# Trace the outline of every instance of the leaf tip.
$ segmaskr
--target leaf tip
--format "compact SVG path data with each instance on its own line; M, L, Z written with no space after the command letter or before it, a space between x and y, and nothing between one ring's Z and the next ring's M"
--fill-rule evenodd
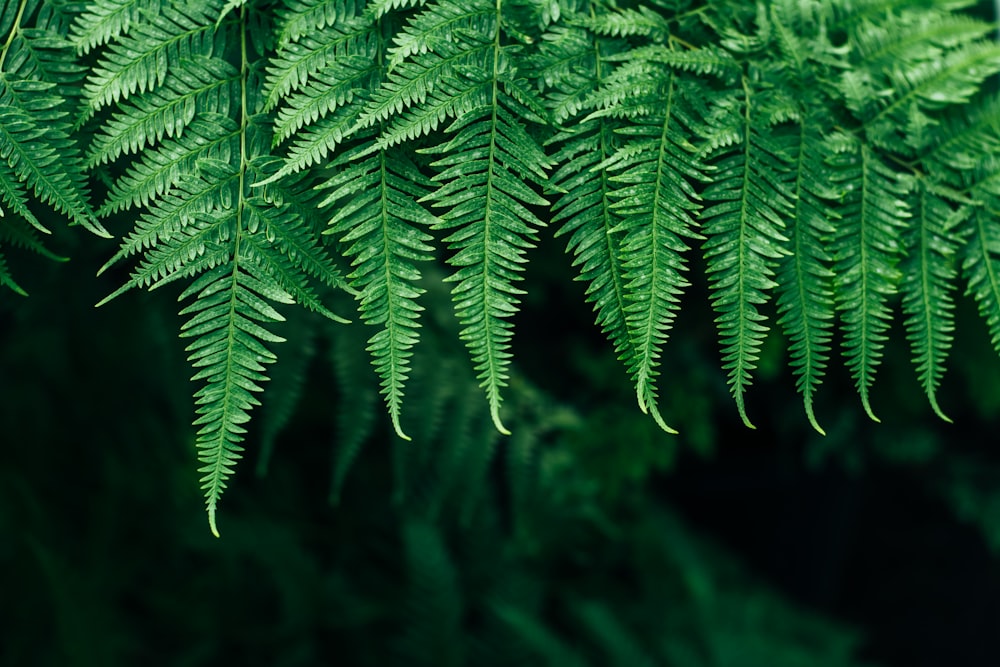
M495 427L499 433L505 436L510 436L511 432L505 427L500 419L499 412L499 408L496 404L491 407L491 416Z
M815 416L811 400L807 399L804 403L806 413L809 423L816 432L825 437L827 435L824 429L819 424Z

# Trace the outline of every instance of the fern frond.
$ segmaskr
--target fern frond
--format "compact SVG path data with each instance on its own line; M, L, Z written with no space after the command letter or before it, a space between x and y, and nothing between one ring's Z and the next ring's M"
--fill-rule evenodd
M474 0L463 4L448 2L434 2L408 22L406 26L393 37L394 45L388 49L388 68L390 72L403 62L417 55L423 55L430 51L438 52L471 34L491 34L492 21L495 16L495 7L487 1Z
M907 316L904 322L920 382L935 413L944 420L950 422L939 406L936 393L952 343L954 327L954 301L951 295L958 272L954 260L961 242L956 226L964 212L958 213L933 190L933 185L925 179L919 179L909 207L913 213L913 221L906 235L907 257L901 267L903 275L901 284L903 313Z
M86 166L91 167L114 161L124 154L134 154L162 141L165 137L176 138L195 119L196 113L229 114L229 104L238 88L239 74L231 65L221 59L196 56L177 63L172 67L162 85L147 95L133 98L127 104L123 104L101 128L88 149L85 161Z
M379 19L395 11L410 9L417 7L423 7L427 2L427 0L369 0L367 7L367 11L374 19Z
M0 216L5 215L3 207L19 216L38 231L45 234L51 234L50 230L43 226L28 206L28 195L23 183L19 180L17 175L6 162L0 162Z
M207 112L198 116L187 126L182 134L163 142L154 150L144 152L111 187L106 200L97 213L102 216L137 206L146 206L153 200L162 196L179 183L184 176L192 171L199 160L212 159L229 163L238 152L241 133L239 126L228 116Z
M76 17L70 32L70 38L79 51L86 54L95 48L117 39L128 32L132 24L141 22L145 15L156 15L160 10L162 0L95 0L86 4L84 11Z
M255 273L253 264L242 267L238 262L230 262L204 274L182 293L181 298L195 296L195 301L180 312L191 317L181 328L181 337L196 338L185 350L190 353L188 359L198 371L191 381L204 381L204 386L195 395L197 406L198 445L202 488L205 493L211 531L218 537L215 517L218 499L222 494L243 450L241 444L251 409L261 403L254 395L262 390L261 383L266 380L265 365L275 362L276 357L262 342L278 343L285 339L271 333L258 323L281 322L284 318L256 294L256 288L265 277ZM271 287L269 297L281 296ZM284 295L286 303L293 301L289 295Z
M980 41L963 45L947 52L939 59L911 63L909 67L895 67L889 71L887 84L892 91L892 95L875 95L870 83L858 89L846 88L848 105L858 113L865 126L866 134L871 142L881 147L901 152L912 152L925 146L929 138L928 130L937 122L934 113L949 106L967 103L980 89L985 79L1000 72L1000 45L989 41ZM850 78L865 77L863 69L851 70ZM858 99L859 94L872 97Z
M290 294L294 302L335 322L344 323L349 321L330 311L316 295L309 282L309 277L319 280L332 289L343 288L345 284L343 277L324 247L320 244L305 221L298 217L288 205L277 206L257 196L245 198L244 204L249 235L245 239L247 256L255 259L265 274L285 293Z
M1000 211L1000 189L988 179L982 179L978 185L975 195L986 203L974 208L966 224L968 231L968 242L962 253L962 272L967 282L966 293L975 299L980 313L986 322L993 347L1000 355L1000 227L997 223L997 216ZM996 165L991 165L991 171L997 171Z
M782 129L761 125L748 82L744 80L742 94L735 98L725 122L733 125L724 131L738 133L739 141L719 153L712 163L714 170L711 183L702 194L707 206L701 213L705 237L704 250L723 351L724 368L728 371L729 384L744 423L753 429L745 409L743 396L759 357L761 346L768 329L759 308L769 300L769 294L777 285L774 279L777 262L786 253L785 221L792 213L795 194L790 178L788 141L794 137Z
M425 291L415 285L421 276L414 263L431 260L433 249L428 243L432 238L418 226L432 227L438 220L415 202L427 194L428 185L415 167L402 158L392 158L384 150L364 159L351 164L352 152L344 152L332 165L346 168L323 184L324 189L332 190L320 206L339 205L330 219L328 233L335 234L347 248L346 253L352 260L351 286L359 291L359 307L365 321L381 329L369 339L367 349L373 356L373 364L382 381L381 388L393 426L399 436L408 440L399 422L405 383L409 375L412 349L418 340L417 317L422 308L415 301Z
M118 261L153 247L162 242L167 242L201 214L208 213L223 196L223 192L231 192L238 182L239 174L236 170L230 170L227 176L209 180L190 174L183 174L168 196L161 199L155 207L139 216L133 229L123 241L117 253L98 271L98 276Z
M607 212L621 221L608 231L621 235L620 242L622 302L627 338L616 342L616 349L634 382L638 404L664 431L674 432L661 417L657 405L660 356L679 307L679 297L689 284L683 274L687 267L683 255L690 250L687 240L699 238L693 218L700 198L690 183L704 180L703 166L697 159L691 142L700 113L692 103L692 97L707 92L694 82L672 72L638 60L615 71L604 86L589 99L600 107L587 118L605 122L612 116L629 121L614 131L621 137L621 145L592 170L600 169L607 175L612 205ZM638 71L652 75L643 85L636 85ZM610 283L603 290L604 299L611 299ZM609 235L604 243L615 243L614 237ZM615 275L604 273L604 282Z
M419 53L411 60L398 62L387 76L381 88L374 93L359 120L359 128L372 127L408 109L406 128L387 132L382 136L393 136L392 140L380 140L380 146L385 147L419 136L437 128L447 116L454 117L469 110L477 104L488 104L490 99L477 96L468 99L471 91L477 90L486 77L482 74L492 71L495 60L494 37L500 27L494 3L484 0L475 0L462 11L476 20L469 19L470 27L455 36L455 41L449 41L443 37L425 36L424 40L433 40L434 50ZM441 29L447 34L447 25ZM446 85L448 90L440 90Z
M356 16L361 12L358 0L286 0L283 7L277 8L278 30L278 45L283 46L313 32L321 32L328 28L332 29L341 24L350 17Z
M322 30L311 31L297 40L283 44L276 55L270 59L265 80L265 87L267 98L266 109L273 109L292 92L305 89L313 75L333 66L335 72L344 66L343 58L362 58L370 62L375 59L378 47L377 36L372 23L366 17L347 12L353 3L346 3L342 9L344 13L338 22ZM298 20L302 15L289 15L285 21Z
M825 434L814 415L813 400L828 363L835 310L831 265L832 259L825 247L836 231L832 221L839 217L827 201L831 194L830 186L825 182L826 167L823 163L821 124L811 117L800 122L792 166L792 207L790 221L786 227L788 242L785 246L788 252L779 261L777 280L779 322L789 340L790 363L797 377L796 386L803 399L804 408L809 422L818 433Z
M978 104L959 107L943 117L933 145L921 157L920 166L938 185L948 185L964 191L968 186L968 176L973 174L984 165L984 156L1000 154L1000 96L991 95L980 99Z
M927 62L939 60L945 51L982 39L996 28L986 22L968 15L935 7L928 7L919 11L907 11L884 23L864 22L852 32L852 45L859 59L865 68L883 71L903 63Z
M310 86L301 92L290 96L279 112L275 124L276 140L280 142L305 129L310 134L319 134L320 119L327 117L355 100L355 96L376 86L383 68L373 58L362 56L345 56L337 60L336 65L330 66L312 76ZM356 122L357 112L346 115L349 128ZM333 144L328 147L328 152L333 149Z
M431 195L424 198L437 207L446 209L437 228L455 230L445 240L456 253L447 261L459 269L447 279L457 283L453 290L456 312L463 327L461 334L472 354L478 376L489 400L491 415L498 430L505 434L509 433L500 420L501 390L507 383L510 354L508 350L513 332L509 319L517 310L518 296L524 292L512 286L525 261L524 255L537 238L535 230L544 224L526 205L543 206L548 203L527 186L521 179L541 185L546 177L549 160L508 108L517 108L514 100L505 98L497 83L493 85L493 106L463 115L446 130L452 136L447 142L426 152L446 155L432 164L444 169L433 178L443 184Z
M629 8L605 11L588 16L580 16L573 22L597 34L612 37L644 36L660 42L670 34L670 27L668 21L656 11L643 6L633 9Z
M838 234L833 245L835 280L838 308L842 314L846 359L865 410L871 419L878 421L870 405L869 390L882 357L891 315L887 300L896 293L901 276L897 265L903 252L901 233L911 215L905 200L910 185L901 174L887 166L879 155L869 146L850 140L835 145L836 154L829 160L838 170L832 177L835 187L842 188L842 198L838 210L842 218L838 223Z
M606 58L611 61L641 61L645 63L658 63L680 71L711 75L724 80L733 80L740 74L740 65L728 52L713 46L695 49L679 50L659 45L651 45L632 49Z
M383 130L372 150L383 150L426 135L438 129L447 119L459 117L491 106L492 87L488 77L473 76L447 77L438 82L433 89L420 97L419 102L394 119L389 127ZM443 75L445 68L423 70L417 77L422 77L433 71L435 77ZM362 116L359 126L363 128L370 119L371 104ZM379 92L372 96L377 101ZM389 84L382 89L391 89ZM405 63L397 72L409 64Z
M108 233L97 220L86 199L86 191L81 173L73 169L72 151L66 163L62 163L62 156L59 149L69 150L70 139L57 130L41 126L37 123L44 120L44 113L41 118L9 104L13 96L6 94L17 86L5 80L0 80L5 89L0 95L0 158L6 161L21 182L31 188L39 199L99 236L109 237Z
M0 54L0 156L20 183L31 189L37 198L92 232L107 237L107 233L97 220L89 204L89 195L75 138L71 137L68 108L83 69L74 60L68 43L57 30L59 25L36 6L22 0L15 16L11 14L4 22L10 31ZM45 230L27 209L19 186L10 181L3 188L2 201L19 211L40 230ZM37 11L38 28L27 28L21 24Z
M606 73L607 68L600 62L600 58L613 50L606 45L601 49L595 48L594 37L585 30L558 26L544 33L539 55L533 63L534 74L545 87L545 96L552 121L558 125L582 112L587 106L586 100L595 91L595 80L600 81Z
M203 110L205 102L195 99L195 115L190 119L175 109L179 97L196 98L197 93L179 92L168 76L160 77L154 90L137 85L116 85L122 99L116 119L136 124L135 136L127 146L145 145L141 155L112 186L104 211L146 207L112 261L142 253L128 280L101 304L135 287L158 288L176 280L195 278L179 298L193 301L180 312L189 317L180 335L193 339L187 348L201 388L196 392L199 460L211 530L217 535L215 516L218 502L241 454L248 421L267 368L276 358L268 345L284 341L266 326L285 319L272 305L297 303L334 321L344 322L324 305L312 286L314 279L332 288L343 287L343 278L309 222L303 218L287 187L295 187L295 181L253 192L250 184L273 174L281 159L269 154L272 140L265 117L260 116L262 63L251 63L248 55L263 48L251 40L270 38L251 24L246 4L232 7L237 15L204 32L194 20L167 9L109 47L108 52L119 58L135 48L134 40L153 31L162 39L144 53L158 63L207 65L213 50L206 45L239 42L240 66L236 73L229 65L203 68L204 76L189 78L190 69L170 69L180 86L214 88L217 111ZM183 121L159 135L159 118L179 118ZM118 82L142 79L141 69L125 69ZM215 9L203 7L193 13L200 20L216 20ZM109 81L104 69L92 79L94 91ZM110 161L127 152L124 148L106 153ZM142 140L143 127L151 127L154 136ZM182 29L167 35L166 22ZM116 96L91 98L111 102Z
M87 117L107 105L128 97L137 92L145 92L163 84L169 70L182 60L194 56L208 57L225 52L224 31L216 29L216 19L221 9L218 0L205 3L190 3L162 7L158 13L150 15L148 19L134 24L127 35L111 44L93 69L83 91L88 108Z
M631 359L636 355L627 324L629 302L626 295L622 244L624 233L619 227L622 218L614 212L612 174L605 165L615 150L617 143L613 134L614 125L606 120L593 120L583 126L578 134L569 135L553 159L559 166L550 178L553 186L565 192L553 204L552 224L558 227L555 236L568 235L567 251L574 254L573 265L580 268L576 279L587 282L586 299L593 304L597 323L611 342L620 358ZM655 418L658 413L656 404L648 405Z

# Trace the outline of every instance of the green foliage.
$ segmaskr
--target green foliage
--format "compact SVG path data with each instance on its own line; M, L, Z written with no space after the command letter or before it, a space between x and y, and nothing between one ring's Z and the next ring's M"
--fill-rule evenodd
M131 275L104 302L131 290L182 281L182 329L194 374L202 481L213 531L217 503L238 460L249 420L284 337L276 333L293 303L340 322L328 304L354 296L380 392L397 435L406 438L407 388L419 342L429 269L448 266L453 311L496 430L508 435L504 407L514 367L514 318L528 292L520 283L543 229L565 239L600 326L632 381L639 407L670 432L661 404L664 349L693 286L707 282L724 372L743 423L751 425L745 399L775 320L784 336L807 419L822 434L814 403L838 336L865 412L875 420L870 394L899 308L919 381L933 410L944 418L936 396L953 342L955 293L961 286L975 301L1000 352L999 106L986 85L1000 70L1000 52L987 24L960 11L969 3L900 1L606 2L555 0L396 1L310 0L227 2L220 0L99 1L78 5L46 0L0 5L0 206L0 254L16 247L47 255L37 206L45 206L99 235L128 221L120 248L104 268L135 258ZM4 254L0 255L0 283L22 294ZM355 454L348 454L334 475L338 489ZM433 409L407 430L427 433ZM90 191L95 184L103 202L94 211Z

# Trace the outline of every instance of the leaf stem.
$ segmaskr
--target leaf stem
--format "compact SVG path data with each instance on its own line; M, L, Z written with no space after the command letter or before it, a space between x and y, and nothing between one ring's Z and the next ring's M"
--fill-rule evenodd
M2 71L9 49L18 33L19 33L20 24L24 14L27 4L27 0L21 0L18 12L15 18L10 32L0 54L0 71Z

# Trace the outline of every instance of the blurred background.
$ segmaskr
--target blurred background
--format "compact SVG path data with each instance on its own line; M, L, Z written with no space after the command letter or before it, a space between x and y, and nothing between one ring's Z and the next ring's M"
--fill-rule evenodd
M868 421L839 357L832 365L815 405L825 438L808 427L779 332L771 332L747 403L756 431L744 428L727 389L703 282L690 289L664 356L662 409L679 436L668 436L638 410L628 377L598 330L560 239L543 238L525 277L529 292L516 319L515 373L504 404L511 437L497 435L459 339L442 275L427 271L424 325L403 415L412 443L397 439L388 424L364 345L370 333L363 325L336 326L291 309L277 333L286 336L235 476L219 507L220 540L211 537L199 488L190 383L176 300L181 288L128 294L97 310L92 306L119 286L124 269L93 277L116 247L55 223L50 249L73 260L60 263L8 252L13 274L32 297L0 292L0 665L49 667L347 666L730 667L990 667L1000 663L1000 364L973 304L960 299L955 348L938 398L953 424L935 418L915 378L903 329L895 327L872 397L879 424Z
M61 230L50 247L73 260L61 264L13 253L12 267L30 298L3 293L0 303L0 665L118 666L534 665L780 667L787 665L984 666L1000 664L1000 453L1000 367L978 315L963 301L955 350L940 396L953 425L934 418L915 379L903 331L896 329L872 399L882 424L867 421L845 369L832 367L816 407L826 438L809 428L777 333L770 338L748 405L757 430L743 428L727 391L702 284L692 288L665 354L662 406L680 436L667 436L639 411L623 369L592 322L581 284L573 282L561 240L544 239L528 272L526 305L517 318L516 369L506 405L510 438L495 433L450 315L446 288L430 270L423 333L406 406L409 444L391 434L364 348L365 326L331 326L290 309L278 360L234 479L220 506L220 540L209 533L197 480L191 392L174 292L131 293L97 310L93 307L124 275L93 276L114 245Z

